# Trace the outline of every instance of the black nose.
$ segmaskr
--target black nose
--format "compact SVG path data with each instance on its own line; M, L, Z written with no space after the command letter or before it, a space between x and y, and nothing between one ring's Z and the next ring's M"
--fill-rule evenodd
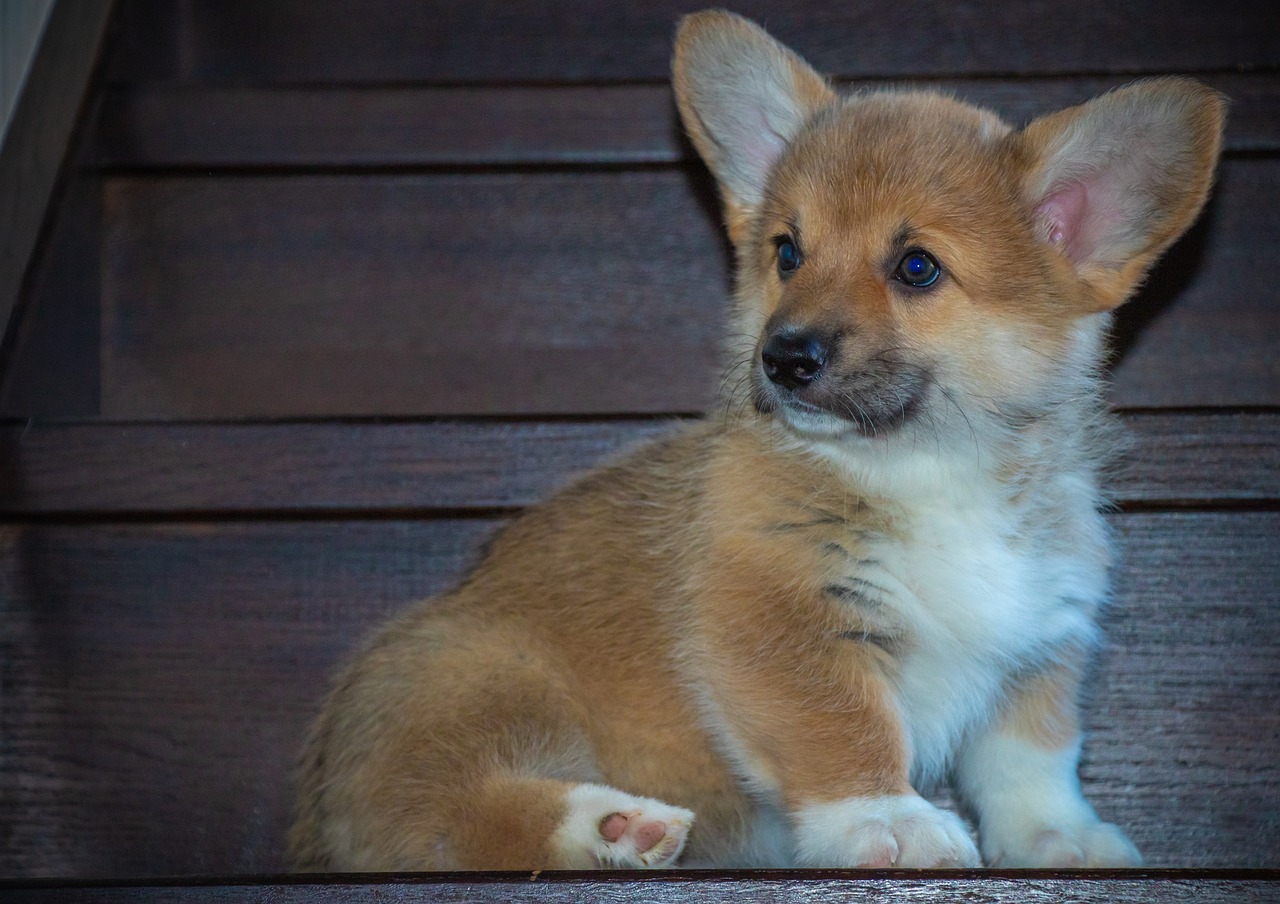
M762 360L766 376L774 383L788 389L794 390L808 385L818 378L827 360L829 352L827 345L816 337L803 333L783 332L776 333L768 339L762 352Z

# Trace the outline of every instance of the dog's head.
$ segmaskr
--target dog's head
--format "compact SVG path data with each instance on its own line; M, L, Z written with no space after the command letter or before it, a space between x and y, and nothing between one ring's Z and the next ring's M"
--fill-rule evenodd
M744 18L718 11L688 16L680 26L674 57L674 90L685 127L719 183L737 258L738 325L748 379L741 382L755 409L802 437L873 443L926 428L936 435L981 431L983 420L1007 424L1033 417L1077 393L1096 369L1107 313L1132 294L1150 265L1190 224L1207 198L1219 146L1225 104L1217 93L1190 80L1170 78L1141 82L1015 130L995 115L936 93L876 92L841 98L803 61Z

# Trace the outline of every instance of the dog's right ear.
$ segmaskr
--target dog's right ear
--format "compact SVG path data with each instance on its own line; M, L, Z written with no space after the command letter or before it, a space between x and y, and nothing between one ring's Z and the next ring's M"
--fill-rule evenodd
M731 237L761 202L769 173L789 142L812 114L836 98L824 79L795 54L749 20L725 11L709 10L685 16L678 29L673 60L674 89L681 118L694 144L720 184Z

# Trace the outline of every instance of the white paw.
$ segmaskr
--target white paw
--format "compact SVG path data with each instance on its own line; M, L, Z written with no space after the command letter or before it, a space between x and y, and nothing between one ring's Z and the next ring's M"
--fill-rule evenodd
M980 865L980 858L965 825L955 814L940 810L916 794L870 798L853 798L835 803L809 806L796 814L797 863L805 866L871 868L931 868L974 867Z
M692 812L651 799L636 797L607 786L580 783L567 794L568 811L553 839L568 868L660 868L673 866L683 850L694 816Z
M1137 867L1143 863L1138 850L1118 827L1102 822L1082 795L1077 770L1080 750L1079 741L1059 749L1046 749L1018 737L992 733L978 739L959 760L957 774L963 791L977 810L983 854L989 866L1013 868L1064 868Z
M996 867L1029 868L1111 868L1140 867L1143 861L1139 851L1120 828L1114 825L1095 820L1069 826L1043 827L1016 837L983 840L989 864Z

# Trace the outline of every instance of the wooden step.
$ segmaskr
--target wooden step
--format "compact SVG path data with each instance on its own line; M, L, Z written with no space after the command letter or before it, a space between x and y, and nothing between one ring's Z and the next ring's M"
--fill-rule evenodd
M27 112L33 154L0 160L21 227L0 242L0 313L17 310L0 361L0 452L0 876L0 900L721 901L1280 901L1280 851L1280 557L1280 310L1265 268L1280 237L1280 44L1256 0L1046 4L796 0L783 15L761 0L735 2L851 90L894 83L942 86L1019 121L1147 74L1194 73L1233 100L1216 199L1118 318L1115 395L1135 445L1114 483L1120 559L1106 647L1091 681L1082 779L1103 814L1128 826L1155 870L1120 873L697 873L280 877L292 760L330 674L375 622L457 580L503 523L580 471L712 404L730 274L714 189L671 116L667 63L675 20L702 2L368 0L357 15L335 0L117 0L108 30L105 3L56 5L67 34L33 72L89 73L90 61L65 49L107 41L108 52L82 101L78 143L66 142L80 89L59 93L48 122ZM55 202L38 230L39 209L56 183Z
M180 516L191 513L362 516L464 511L505 512L538 500L573 476L630 446L675 428L684 418L604 417L530 420L494 419L172 423L30 422L0 424L0 516ZM1125 411L1122 419L1130 445L1112 480L1114 502L1123 507L1260 505L1280 502L1280 415L1271 410L1154 410Z
M217 84L460 83L667 81L674 25L682 14L708 6L705 0L674 0L613 6L594 0L553 0L514 14L509 0L474 0L466 5L365 0L357 17L342 0L222 0L216 3L173 4L155 0L128 0L121 16L127 27L111 74L114 79L192 81ZM822 0L792 0L783 16L768 0L737 0L733 9L762 23L824 73L839 76L915 77L960 74L1136 73L1273 67L1280 59L1272 31L1260 23L1260 9L1254 0L1110 2L1106 0L1078 0L1070 4L1032 4L977 0L962 7L926 3L907 9L895 0L864 0L853 6L832 5Z
M49 260L0 387L0 414L172 419L484 414L523 415L704 410L723 367L718 351L729 301L729 263L713 188L673 119L665 65L671 27L687 3L643 9L584 27L579 17L595 0L563 0L526 19L485 5L473 11L486 45L455 57L472 37L453 35L443 53L413 52L409 36L442 26L449 14L432 6L380 0L357 28L318 3L169 4L131 0L119 8L120 29L87 158L92 187L80 192L74 220L104 223L99 237L67 226L50 237ZM1003 22L1021 37L998 74L985 71L975 39L920 56L867 10L831 12L814 2L795 23L801 48L838 57L845 87L858 89L908 77L993 106L1018 122L1150 72L1191 71L1228 93L1232 104L1220 183L1205 217L1164 259L1141 294L1119 313L1116 401L1127 406L1280 405L1280 314L1267 281L1242 277L1280 241L1274 210L1280 203L1279 53L1242 17L1210 15L1202 4L1126 4L1093 3L1061 13L1036 9L1034 25L1020 6L986 0L965 22ZM498 48L518 39L529 49L498 83L467 67L498 65ZM465 375L467 363L443 352L462 337L487 366ZM1059 57L1069 41L1088 42L1091 52ZM663 363L680 360L680 379L669 379ZM1145 21L1143 41L1126 40L1137 21ZM580 64L596 67L585 82L571 74ZM337 41L347 50L306 59Z
M1280 874L1274 871L1200 871L1186 870L1079 873L945 872L910 874L887 872L712 872L676 871L653 875L626 873L456 874L358 878L348 877L291 879L282 877L195 883L152 882L24 885L0 883L0 896L18 897L33 904L69 904L131 902L198 904L259 901L280 904L340 902L406 902L536 904L633 901L712 904L762 904L787 901L832 904L861 901L909 904L928 900L968 904L1044 904L1069 901L1078 904L1266 904L1280 900Z
M6 671L0 790L11 818L2 859L4 874L81 876L196 875L274 872L284 868L281 846L291 807L291 765L330 675L373 626L413 601L456 582L503 518L416 519L12 523L0 527L0 574L4 595L0 649ZM1124 825L1154 867L1261 867L1275 864L1280 784L1275 753L1280 721L1275 695L1280 678L1280 559L1275 554L1280 518L1275 512L1195 512L1124 513L1111 518L1122 549L1114 603L1102 621L1108 640L1089 693L1082 782L1101 814Z
M247 424L12 424L1 430L0 581L4 589L0 657L7 668L0 795L16 813L3 861L6 874L83 876L277 872L290 798L290 764L329 675L369 628L407 603L449 587L511 514L623 445L670 428L664 419L573 419L547 422L462 421ZM1110 517L1122 549L1114 604L1103 622L1110 641L1091 686L1083 782L1103 813L1127 826L1154 866L1215 868L1272 866L1279 839L1270 815L1280 808L1275 746L1280 726L1274 691L1280 684L1280 513L1280 416L1273 412L1160 412L1126 414L1136 445L1116 492L1122 509Z
M707 206L715 206L710 186L675 168L616 171L352 176L318 175L111 177L105 184L100 304L78 310L93 350L65 349L62 372L80 372L93 353L100 365L83 376L97 382L99 413L111 419L197 419L355 415L545 414L700 411L710 406L725 361L719 350L729 306L728 250ZM1119 314L1114 396L1125 406L1280 405L1280 312L1268 280L1240 277L1248 263L1266 259L1280 242L1280 168L1269 159L1238 158L1225 162L1209 213L1158 267L1142 293ZM15 367L59 354L35 341ZM38 408L7 408L10 415L57 414ZM66 319L47 326L65 343Z
M464 86L460 87L391 87L327 86L230 87L146 81L116 85L105 96L96 156L97 165L111 171L337 169L347 171L445 167L667 164L692 160L693 150L673 122L671 88L666 84ZM1082 102L1132 80L1132 76L1063 76L1026 81L988 78L931 79L912 86L936 88L997 112L1019 125L1040 114ZM1211 73L1202 79L1232 99L1224 147L1228 153L1273 152L1280 148L1280 122L1273 113L1280 101L1280 85L1268 74ZM843 92L883 87L880 81L838 82Z

